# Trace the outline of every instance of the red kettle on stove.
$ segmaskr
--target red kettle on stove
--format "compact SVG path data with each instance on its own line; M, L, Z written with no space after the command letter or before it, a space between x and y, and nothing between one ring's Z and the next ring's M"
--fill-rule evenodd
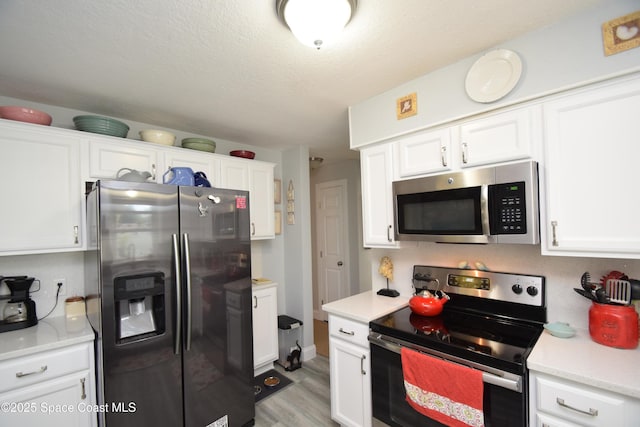
M416 314L423 316L437 316L442 312L444 304L449 300L449 296L439 290L433 293L427 290L423 290L410 299L409 304L411 311Z

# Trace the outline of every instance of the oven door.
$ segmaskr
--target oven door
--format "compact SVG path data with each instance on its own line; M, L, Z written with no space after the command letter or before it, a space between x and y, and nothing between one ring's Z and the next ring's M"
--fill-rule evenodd
M416 411L406 402L400 351L402 344L433 356L441 357L446 360L451 360L441 353L415 346L392 338L382 336L373 332L369 337L371 353L371 365L372 397L373 417L391 426L409 427L414 426L429 427L442 426L444 425ZM508 373L501 374L491 370L495 373L483 373L484 387L483 408L485 427L514 427L527 425L527 389L526 378Z

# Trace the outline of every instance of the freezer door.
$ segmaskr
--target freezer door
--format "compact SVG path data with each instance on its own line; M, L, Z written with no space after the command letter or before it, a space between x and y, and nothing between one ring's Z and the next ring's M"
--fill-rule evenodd
M254 418L253 363L251 304L249 205L248 192L207 188L180 187L180 213L181 245L183 254L184 298L183 321L185 333L183 338L185 426L190 427L204 426L226 418L229 426L243 426Z
M104 397L106 426L181 426L183 421L181 347L175 345L180 336L176 335L177 289L175 268L179 253L175 253L172 237L179 235L178 193L176 186L110 181L98 183L98 231L97 239L101 290L103 359L99 368L104 380Z

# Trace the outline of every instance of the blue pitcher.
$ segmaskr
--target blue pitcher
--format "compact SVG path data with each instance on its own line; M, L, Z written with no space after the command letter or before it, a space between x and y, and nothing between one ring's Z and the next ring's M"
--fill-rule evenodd
M163 176L163 183L167 184L185 186L194 186L195 181L194 174L193 170L188 167L173 167L166 171Z

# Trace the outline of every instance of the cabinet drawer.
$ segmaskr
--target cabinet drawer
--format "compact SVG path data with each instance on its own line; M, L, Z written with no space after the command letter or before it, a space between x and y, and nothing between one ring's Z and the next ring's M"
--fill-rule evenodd
M59 377L71 373L83 370L88 370L90 367L90 353L88 344L80 344L59 349L38 353L31 355L7 360L0 363L0 392L16 389L25 386Z
M334 316L329 316L329 331L330 335L344 340L348 342L351 342L362 347L368 348L369 344L367 339L369 332L368 324L363 323L352 320Z
M537 394L538 410L562 417L575 423L586 426L619 426L624 425L625 416L624 399L608 392L595 389L582 385L575 385L546 378L537 377Z
M563 420L550 416L546 414L538 413L537 416L536 427L581 427L576 424L569 421Z

